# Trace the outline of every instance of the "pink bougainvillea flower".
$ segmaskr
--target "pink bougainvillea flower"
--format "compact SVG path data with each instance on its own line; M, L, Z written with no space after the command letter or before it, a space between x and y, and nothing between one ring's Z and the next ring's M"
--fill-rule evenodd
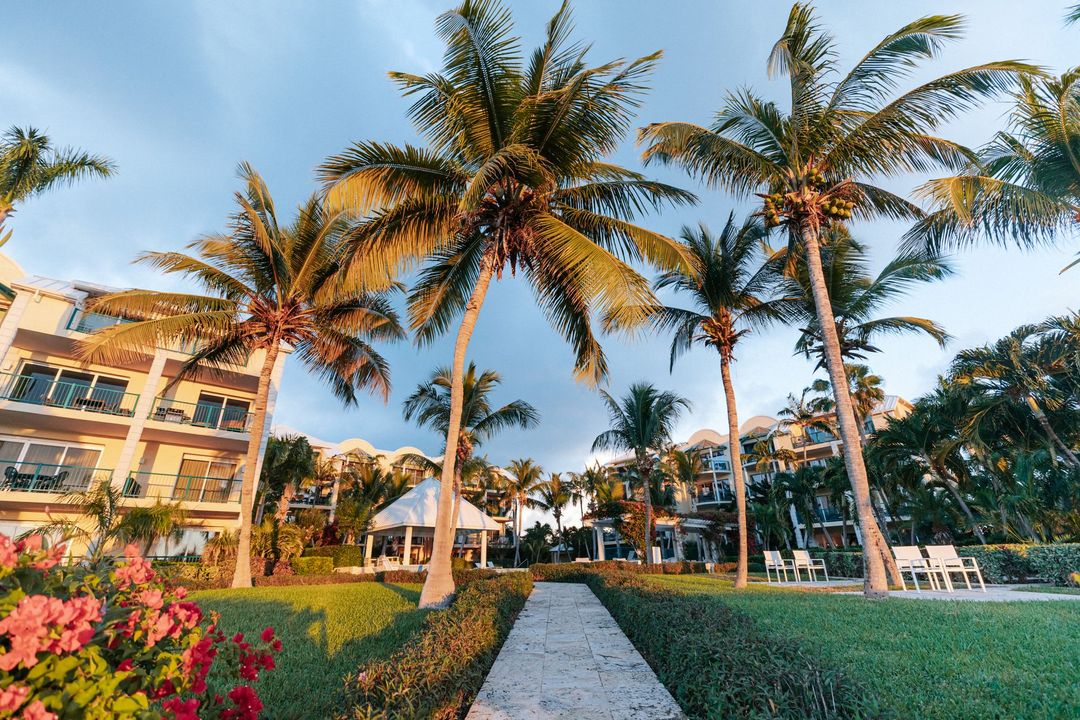
M7 714L14 714L25 701L31 691L28 687L12 684L0 691L0 713Z
M24 720L57 720L57 715L47 710L41 701L35 700L28 705L23 711L21 718Z

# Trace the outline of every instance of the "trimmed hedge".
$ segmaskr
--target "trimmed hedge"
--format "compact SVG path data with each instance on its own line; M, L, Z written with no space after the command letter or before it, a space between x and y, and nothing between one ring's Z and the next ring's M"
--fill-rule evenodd
M332 559L334 568L341 567L358 567L364 565L363 548L357 545L325 545L320 547L304 548L303 557L327 557Z
M293 572L298 576L321 575L332 574L334 566L332 558L328 557L298 557L291 559L290 566Z
M388 658L362 665L356 674L346 679L346 700L350 708L342 717L357 720L385 720L401 718L430 718L434 720L448 720L463 716L480 688L516 618L532 590L532 580L528 573L514 572L482 580L480 575L472 576L459 590L451 608L427 615L425 629Z
M958 554L975 558L978 562L985 581L994 583L1021 582L1036 579L1062 586L1070 585L1072 573L1080 572L1080 543L1062 543L1041 545L1019 544L1005 544L981 546L963 546L957 548Z
M863 717L873 714L864 703L862 689L837 669L822 664L813 651L787 638L767 634L746 614L716 600L659 587L640 577L645 573L623 572L622 568L593 570L582 564L576 576L588 584L689 716L708 719L777 717L831 719ZM562 573L563 579L570 580L570 573Z
M830 577L855 578L859 579L864 578L862 552L861 548L836 549L809 549L811 557L823 559Z
M645 565L633 563L612 561L601 561L589 563L535 563L529 566L533 579L539 581L585 582L588 574L606 571L622 571L630 574L677 575L706 573L705 563L685 561L678 562L656 563ZM724 567L718 567L717 572L728 572Z

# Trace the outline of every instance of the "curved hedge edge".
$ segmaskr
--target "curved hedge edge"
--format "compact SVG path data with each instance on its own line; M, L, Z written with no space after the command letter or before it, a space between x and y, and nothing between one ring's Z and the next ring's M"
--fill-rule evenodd
M584 577L599 572L620 572L637 575L677 575L706 573L706 562L688 561L657 563L647 565L615 561L596 561L589 563L534 563L528 567L535 581L544 581L585 582ZM734 571L734 563L717 563L715 572L721 573Z
M576 575L564 571L559 579L550 574L547 580L587 583L689 717L710 719L771 717L833 719L881 717L867 693L839 669L823 665L809 649L792 640L761 631L750 616L723 603L721 598L712 596L705 598L670 588L654 587L641 576L652 573L603 569L597 572L580 565Z
M532 589L532 577L523 571L488 577L473 575L462 584L450 609L430 613L421 632L388 658L360 666L357 673L346 678L345 687L347 710L337 717L355 720L385 720L401 718L428 718L446 720L463 716L475 698Z

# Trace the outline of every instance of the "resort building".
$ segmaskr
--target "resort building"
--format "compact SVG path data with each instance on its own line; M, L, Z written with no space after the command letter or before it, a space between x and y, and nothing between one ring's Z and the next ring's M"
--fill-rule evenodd
M734 490L728 437L712 429L704 428L695 432L684 442L676 444L673 449L698 452L700 469L692 485L673 484L674 501L669 518L661 511L657 517L657 546L653 553L664 559L682 559L687 541L695 544L701 560L714 560L721 554L713 539L721 530L715 518L734 511ZM755 416L744 422L740 429L741 454L748 487L771 480L777 472L794 470L803 465L823 467L829 458L840 455L842 444L836 436L816 428L805 428L766 416ZM857 523L844 517L842 509L834 507L827 492L822 488L814 499L813 532L808 531L804 519L793 505L789 509L797 547L836 545L861 542ZM884 427L890 418L902 418L911 412L912 404L899 396L887 395L874 408L866 420L865 433L869 435ZM628 556L631 548L613 531L610 521L593 520L598 545L607 558ZM619 476L632 470L633 456L625 455L610 460L605 466ZM623 497L631 497L629 480L623 482ZM835 427L835 416L822 415L829 423ZM735 527L728 521L728 530Z
M182 347L162 348L113 366L80 361L78 346L93 330L125 320L86 311L87 301L115 289L96 284L28 275L9 258L0 254L0 292L3 296L3 314L0 320L0 532L13 536L50 523L75 522L88 531L91 527L72 495L106 481L122 492L124 508L163 503L180 503L187 515L181 539L161 540L151 554L197 554L211 535L239 526L239 491L262 352L254 353L245 365L177 381L178 372L190 353ZM269 408L273 412L285 352L274 369ZM70 551L81 552L87 541L75 540Z

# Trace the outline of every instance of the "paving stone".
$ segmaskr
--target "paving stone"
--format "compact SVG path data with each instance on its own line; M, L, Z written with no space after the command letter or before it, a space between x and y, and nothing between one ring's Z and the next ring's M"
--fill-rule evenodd
M685 715L589 588L582 584L538 583L518 618L466 719L470 720L685 720Z

